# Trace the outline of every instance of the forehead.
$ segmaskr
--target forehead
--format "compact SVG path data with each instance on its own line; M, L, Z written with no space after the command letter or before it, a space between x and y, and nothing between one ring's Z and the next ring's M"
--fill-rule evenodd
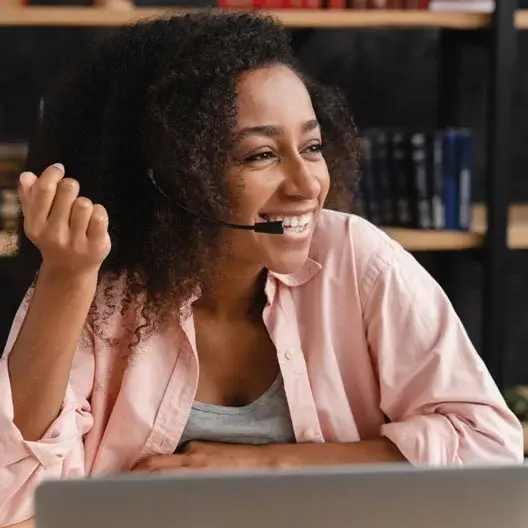
M304 122L315 117L315 115L309 94L304 84L294 71L284 65L275 65L269 67L250 71L240 77L237 84L237 107L238 111L237 120L237 127L286 123L290 121Z

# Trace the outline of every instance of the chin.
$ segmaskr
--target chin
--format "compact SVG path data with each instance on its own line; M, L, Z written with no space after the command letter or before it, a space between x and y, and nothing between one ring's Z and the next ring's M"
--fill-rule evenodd
M266 269L276 273L286 275L294 273L302 269L308 258L309 254L311 237L300 242L298 241L294 244L281 238L276 241L278 244L274 246L267 246L264 252L262 261Z
M278 274L288 275L294 273L298 271L303 267L309 255L305 255L301 258L283 259L272 259L271 261L267 262L265 266L268 270Z

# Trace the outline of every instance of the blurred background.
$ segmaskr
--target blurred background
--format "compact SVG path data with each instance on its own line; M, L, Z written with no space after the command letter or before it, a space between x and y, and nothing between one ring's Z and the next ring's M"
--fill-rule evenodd
M528 383L528 182L528 2L509 0L463 0L217 0L116 0L0 0L0 340L4 343L16 309L27 286L15 282L16 244L9 236L17 212L16 183L43 97L59 71L93 40L130 21L170 9L183 10L211 6L226 8L271 10L290 28L293 46L307 72L327 84L337 85L346 93L362 139L362 187L358 201L361 213L384 229L417 257L441 284L518 417L528 421L528 405L524 390Z

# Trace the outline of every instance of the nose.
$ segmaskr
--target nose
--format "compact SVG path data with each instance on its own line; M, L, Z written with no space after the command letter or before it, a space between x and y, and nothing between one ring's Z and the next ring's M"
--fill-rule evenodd
M318 163L310 162L306 161L301 155L287 163L285 178L284 189L287 196L304 199L314 199L318 197L321 191L321 183L317 169Z

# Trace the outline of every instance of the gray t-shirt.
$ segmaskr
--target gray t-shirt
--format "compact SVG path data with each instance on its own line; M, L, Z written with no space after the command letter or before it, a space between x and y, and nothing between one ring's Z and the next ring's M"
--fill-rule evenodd
M282 376L280 374L265 393L256 400L249 404L241 407L228 407L194 402L179 445L180 446L192 440L212 441L226 443L251 444L286 443L295 443L295 438L284 388Z

